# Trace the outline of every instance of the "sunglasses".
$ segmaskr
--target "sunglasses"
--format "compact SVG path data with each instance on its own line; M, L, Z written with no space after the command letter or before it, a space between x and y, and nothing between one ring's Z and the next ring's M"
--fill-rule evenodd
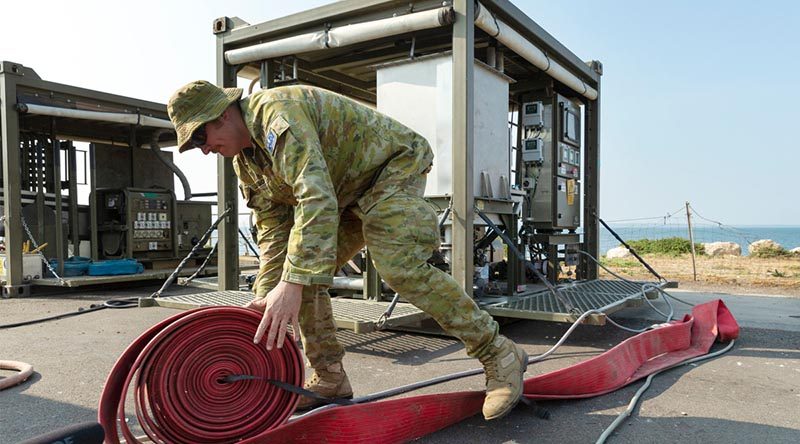
M190 138L190 143L193 148L200 148L207 143L207 136L205 128L205 124L197 128L192 134Z

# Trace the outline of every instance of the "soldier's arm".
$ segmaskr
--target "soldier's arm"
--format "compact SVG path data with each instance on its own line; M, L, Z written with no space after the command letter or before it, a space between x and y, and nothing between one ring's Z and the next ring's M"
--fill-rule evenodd
M335 267L338 224L339 219L337 198L322 151L315 125L298 105L290 103L281 105L281 110L270 119L267 131L267 148L273 158L273 168L276 174L291 186L297 204L294 209L294 221L290 233L281 280L302 285L328 285L332 283Z
M264 298L271 289L275 287L280 280L287 249L287 244L293 220L292 210L290 206L274 202L265 198L256 190L252 190L244 185L242 189L248 207L252 209L255 219L255 226L257 230L256 240L259 251L259 270L253 288L256 298Z

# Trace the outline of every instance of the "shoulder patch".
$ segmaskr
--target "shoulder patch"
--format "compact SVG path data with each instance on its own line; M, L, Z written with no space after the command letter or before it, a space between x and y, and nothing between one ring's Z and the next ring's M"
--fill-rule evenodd
M270 129L268 132L266 140L266 148L267 150L271 155L274 154L274 151L277 139L276 132L275 134L274 130Z
M277 115L272 121L269 126L267 133L265 146L270 155L273 155L278 139L290 126L283 116Z

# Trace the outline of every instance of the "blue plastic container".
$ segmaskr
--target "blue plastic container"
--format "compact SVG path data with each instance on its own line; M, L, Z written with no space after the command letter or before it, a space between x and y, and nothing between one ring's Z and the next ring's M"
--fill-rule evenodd
M63 277L69 277L82 276L87 274L91 260L90 258L75 256L73 256L64 261L64 268ZM54 271L58 269L58 259L51 259L49 262Z
M88 275L93 276L104 276L119 275L138 274L144 272L144 266L136 260L130 259L117 259L115 260L98 261L90 264L88 268Z

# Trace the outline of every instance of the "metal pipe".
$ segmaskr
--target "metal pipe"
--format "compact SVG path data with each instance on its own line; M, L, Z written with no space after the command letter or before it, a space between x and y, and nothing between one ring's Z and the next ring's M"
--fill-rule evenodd
M192 196L190 185L187 179L180 169L170 160L166 158L160 150L159 139L160 136L168 130L165 129L159 129L154 132L151 138L150 145L151 149L156 157L178 177L182 185L184 192L184 201L188 201L191 200Z
M225 59L228 64L235 65L290 55L294 55L312 51L346 46L395 35L450 25L454 20L454 13L452 7L444 7L435 9L384 19L333 28L300 35L232 50L225 51Z
M123 123L174 130L172 123L168 120L138 114L136 114L90 111L30 104L18 103L15 107L18 112L55 117L74 118L79 119L100 121L116 123Z
M343 277L337 276L333 278L333 282L330 288L337 290L364 291L364 285L364 278L347 277ZM391 291L387 284L383 283L381 285L381 292Z
M597 91L569 71L556 61L551 59L547 54L509 26L494 16L486 7L479 3L479 7L476 16L475 24L480 28L544 72L590 100L595 100L598 96Z
M333 282L330 288L333 289L343 290L362 291L364 288L364 278L342 277L334 277Z

